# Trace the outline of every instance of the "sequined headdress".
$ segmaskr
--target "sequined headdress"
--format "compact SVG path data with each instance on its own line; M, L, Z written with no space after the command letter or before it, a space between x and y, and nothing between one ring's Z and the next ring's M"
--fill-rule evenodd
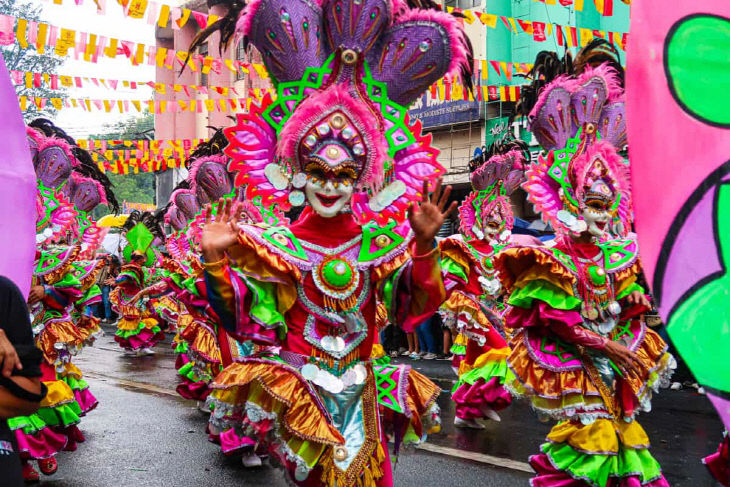
M231 170L236 172L235 186L245 186L248 199L262 197L265 203L276 203L284 210L304 203L305 172L310 164L351 167L356 177L356 189L350 202L353 213L358 222L402 220L409 205L420 197L424 181L432 181L445 171L436 161L438 151L430 145L430 136L422 136L419 122L410 125L406 108L433 83L445 75L462 77L469 84L472 63L469 43L457 19L443 12L412 7L400 0L255 0L243 8L234 9L237 20L237 32L260 51L277 91L275 100L268 96L248 114L238 115L237 125L224 131L230 142L225 152L232 158Z
M203 208L211 202L214 214L217 209L217 202L220 198L233 197L239 200L243 220L250 223L275 225L288 221L276 205L266 206L261 203L261 197L257 197L252 201L244 200L242 191L236 191L233 184L233 175L228 171L229 158L222 152L228 143L221 130L217 132L208 142L201 144L191 156L191 164L188 178L179 185L172 193L170 203L165 211L165 223L171 226L173 231L166 241L166 246L171 255L178 260L187 260L191 258L190 252L200 242L203 222Z
M520 184L524 180L525 145L518 141L501 141L493 144L485 155L486 161L480 164L474 164L470 178L473 190L459 207L460 223L460 231L467 240L483 238L483 226L486 218L492 215L504 224L504 230L510 232L514 224L514 219L509 196Z
M528 119L532 132L547 153L546 157L541 155L537 164L532 165L526 173L526 181L523 186L535 208L559 233L579 234L587 228L580 214L581 203L587 195L611 202L610 210L622 229L630 229L631 217L630 184L627 164L618 152L626 146L626 127L622 80L623 72L617 60L609 61L605 42L596 42L584 49L572 63L569 58L563 64L566 72L545 84L545 73L535 72L533 84L543 85L533 106L535 90L525 89L526 98L519 101L524 114L529 109ZM590 61L598 59L602 63L593 66Z

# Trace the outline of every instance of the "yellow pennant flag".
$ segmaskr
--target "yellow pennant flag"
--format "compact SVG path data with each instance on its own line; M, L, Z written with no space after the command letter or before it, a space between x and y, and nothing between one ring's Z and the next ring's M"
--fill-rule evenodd
M136 109L139 112L141 112L141 102L138 100L131 100L132 104Z
M103 100L103 104L106 112L108 113L111 111L112 107L112 101L110 100Z
M593 34L591 29L583 28L579 28L580 36L580 45L582 46L586 46L593 38Z
M27 108L27 104L28 100L26 96L21 96L20 99L20 107L22 111L25 111Z
M109 43L105 49L104 50L104 54L105 56L113 59L116 58L118 50L118 40L114 38L110 38L108 41Z
M19 45L24 49L28 48L28 43L26 37L27 23L27 19L18 19L16 33L16 35Z
M85 49L85 51L83 56L84 60L88 62L91 61L96 52L96 46L97 38L96 34L89 34L89 39Z
M169 20L170 14L170 6L163 4L161 7L158 20L158 26L161 28L166 28Z
M63 105L63 103L61 99L59 98L51 98L50 100L55 109L60 110L62 109Z
M484 13L482 14L481 15L481 19L484 24L488 27L493 28L495 28L497 24L497 19L498 19L497 15Z
M165 61L167 57L168 49L163 47L158 47L156 53L155 60L157 67L163 67Z
M45 49L46 39L48 32L49 26L44 23L39 23L38 26L37 36L36 43L36 47L39 54L45 53Z
M33 73L29 72L25 72L25 87L28 88L32 88L33 86Z
M67 56L69 48L75 47L75 38L76 32L72 30L61 28L60 33L56 41L54 53L59 56Z
M148 4L147 0L132 0L130 4L129 3L129 8L128 12L130 17L139 19L143 18Z
M188 110L188 106L186 101L184 100L178 100L178 104L181 110L182 111L186 111Z
M177 26L181 28L185 26L189 19L192 11L189 9L183 8L182 11L182 15L177 21Z
M71 87L72 85L72 79L70 76L62 75L63 76L59 76L59 80L62 86L67 87Z
M204 100L204 101L207 111L212 112L216 111L215 110L215 100L208 99Z
M122 100L117 100L117 106L119 110L120 113L124 113L124 109L123 102Z

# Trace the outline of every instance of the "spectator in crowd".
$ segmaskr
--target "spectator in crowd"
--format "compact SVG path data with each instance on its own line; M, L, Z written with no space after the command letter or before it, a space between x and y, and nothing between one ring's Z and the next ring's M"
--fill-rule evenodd
M102 303L99 304L99 309L97 316L101 318L104 323L113 323L113 313L111 309L111 303L109 299L109 295L115 282L115 280L119 272L120 264L119 258L113 255L108 255L105 259L105 265L100 274L97 282L101 288L102 294Z
M408 350L403 352L401 355L406 356L414 360L417 360L421 358L419 343L417 332L414 331L406 334L407 336Z
M433 360L437 358L437 337L434 331L434 326L436 318L439 314L436 314L421 324L417 329L417 342L421 344L425 350L419 355L425 360Z
M40 382L42 353L34 345L28 308L19 290L14 283L5 277L0 276L0 470L3 486L16 487L24 485L21 463L15 436L9 428L6 420L13 417L30 415L37 411L41 401L46 393L46 387Z

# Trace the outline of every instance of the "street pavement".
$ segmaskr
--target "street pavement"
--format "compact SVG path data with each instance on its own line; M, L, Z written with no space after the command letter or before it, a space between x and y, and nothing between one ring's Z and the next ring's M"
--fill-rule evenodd
M75 361L85 374L92 390L101 405L83 419L80 426L88 438L75 453L60 453L58 473L51 477L45 477L42 485L59 487L128 486L198 487L259 486L285 487L286 483L278 470L265 463L261 468L244 469L237 457L224 457L217 446L208 442L205 427L208 418L197 409L195 403L181 398L173 391L177 382L169 339L156 347L157 355L149 357L126 357L113 340L113 327L105 327L106 334L92 347L87 347ZM443 425L443 432L431 436L424 447L402 451L395 468L395 486L445 486L526 486L530 477L527 457L537 451L551 425L539 422L527 404L516 402L501 414L502 422L489 422L482 431L453 428L453 407L448 396L455 379L448 361L406 361L434 380L445 390L439 398ZM690 388L679 391L664 390L654 398L654 411L638 417L652 441L652 452L660 462L671 486L716 487L699 459L715 450L721 438L722 426L707 399Z

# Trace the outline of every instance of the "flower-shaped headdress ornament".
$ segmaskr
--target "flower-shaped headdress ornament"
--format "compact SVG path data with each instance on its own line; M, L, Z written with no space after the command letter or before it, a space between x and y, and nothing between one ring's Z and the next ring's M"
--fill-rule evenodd
M620 228L629 229L631 220L630 184L627 164L617 152L626 146L626 127L622 80L619 63L602 63L594 67L590 64L591 54L584 49L578 56L569 73L558 76L543 87L528 117L533 134L547 152L547 157L541 155L538 163L531 166L526 173L526 181L522 184L535 208L556 231L577 235L587 228L580 212L586 200L598 198L609 204L610 211L621 224ZM604 49L599 59L604 60L606 56ZM544 77L536 82L544 84ZM521 100L524 110L525 100Z
M483 230L486 225L496 225L500 232L511 231L514 224L514 219L509 196L520 184L524 178L524 151L527 147L520 141L496 142L490 147L486 156L486 161L474 169L470 177L473 190L459 207L460 223L460 231L467 240L476 239L482 239L484 235Z
M277 89L277 99L267 97L249 113L239 115L236 126L224 130L230 143L225 151L233 160L229 168L236 173L235 186L246 186L247 199L261 197L265 206L275 203L284 210L304 203L305 172L314 168L324 171L345 169L352 172L357 188L351 200L352 213L359 222L402 220L409 205L420 197L424 182L434 181L445 170L435 161L438 151L430 146L430 136L421 136L420 123L410 124L406 108L433 83L445 75L460 75L468 82L472 63L469 43L456 18L444 12L411 8L400 0L255 0L246 6L237 22L237 32L258 49Z

